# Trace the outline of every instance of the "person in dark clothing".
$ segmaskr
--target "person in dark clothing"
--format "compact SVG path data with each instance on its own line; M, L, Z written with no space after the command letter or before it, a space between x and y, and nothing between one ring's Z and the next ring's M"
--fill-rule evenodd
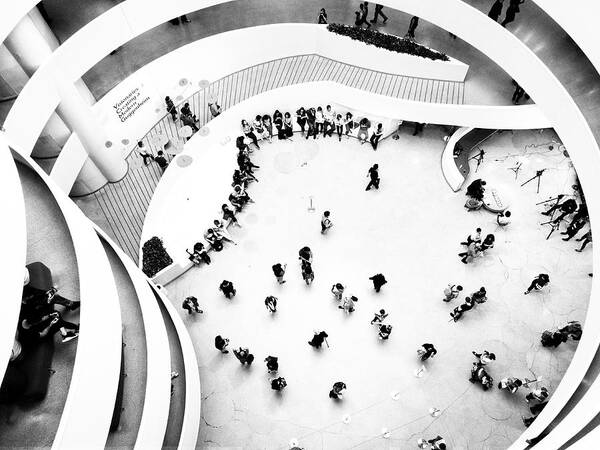
M51 308L55 305L59 305L63 306L69 310L77 310L80 306L80 302L67 299L57 294L58 290L58 287L53 287L45 291L33 287L29 284L24 286L22 296L22 311L31 314L35 314L36 312Z
M374 164L368 171L368 176L370 177L370 181L367 186L365 190L368 191L373 187L374 187L379 190L380 179L378 171L379 167L378 164Z
M219 290L223 293L225 297L229 299L233 298L236 294L236 290L232 282L227 280L223 280L219 286Z
M419 22L419 18L417 16L413 16L411 19L408 30L406 35L410 38L414 39L415 37L415 31L418 26Z
M48 314L22 318L19 328L19 337L21 342L25 345L33 345L39 341L47 337L52 337L55 333L59 331L61 335L63 343L67 342L78 337L79 325L69 322L63 320L59 312L55 311Z
M313 282L314 278L314 274L311 263L305 262L303 261L301 268L302 274L302 276L306 284L309 285Z
M371 325L376 324L381 324L388 316L388 315L384 309L380 309L379 312L374 314L374 317L370 323Z
M485 288L486 287L481 287L478 291L474 292L471 296L472 301L477 304L481 304L486 302L487 300L487 292Z
M164 172L167 168L169 163L168 162L164 155L164 151L158 151L156 157L152 156L152 160L157 163L162 170Z
M296 120L301 129L301 132L304 133L305 131L307 118L307 114L305 109L303 108L305 107L300 107L296 112Z
M270 313L274 313L276 312L277 302L277 298L273 296L267 296L265 299L264 303L267 309Z
M438 435L438 436L434 438L427 441L431 446L430 450L446 450L447 446L445 441L444 438Z
M144 166L148 166L153 160L153 155L144 150L144 144L142 141L138 141L137 145L140 150L141 151L138 151L139 156L142 157Z
M569 321L565 327L559 329L559 332L566 334L570 337L575 341L580 341L582 334L582 327L580 322L576 321Z
M486 182L481 179L476 179L468 186L466 191L466 195L482 202L484 194Z
M583 241L581 246L579 249L575 249L576 252L582 252L588 244L592 242L592 233L590 229L589 231L579 238L577 241Z
M199 129L195 122L194 118L190 115L186 115L182 114L180 118L184 126L188 126L192 129L194 133L198 131L199 131ZM190 139L189 137L188 140Z
M567 237L562 239L564 240L562 241L568 241L572 238L584 227L587 222L585 219L580 219L576 220L572 220L570 224L568 226L565 232L561 232L562 235L567 235Z
M174 122L177 118L177 110L173 102L168 95L165 99L166 109L169 114L171 114L173 120Z
M421 347L417 352L418 356L419 356L421 361L425 361L430 358L437 354L437 350L435 348L433 344L428 343L424 343Z
M391 333L392 329L392 325L386 324L380 324L379 327L379 331L378 335L379 339L383 340L387 340L389 337Z
M494 247L495 239L495 235L490 233L486 236L481 245L481 249L482 251L486 251L486 250Z
M528 289L524 292L524 296L528 294L533 290L539 291L544 287L550 282L549 275L547 274L540 274L535 278L533 279Z
M330 218L330 211L325 211L321 219L321 234L325 234L333 225L333 224Z
M373 150L377 150L378 144L383 134L383 126L380 122L376 129L373 133L370 139L370 142L373 148Z
M416 122L412 136L415 136L423 132L423 131L425 124Z
M173 19L169 20L169 24L170 23L173 25L179 25L185 23L189 23L192 21L185 15L181 15L183 16L176 17ZM181 20L181 24L180 22Z
M581 219L589 220L589 215L587 205L583 200L581 204L580 204L578 209L574 216L573 215L572 222Z
M275 126L277 131L277 135L279 140L283 140L286 139L283 120L283 114L278 110L276 110L273 115L273 123Z
M184 300L182 304L182 308L187 311L189 315L193 314L194 312L202 314L204 312L200 309L199 304L197 298L193 296L189 296L184 299Z
M375 7L373 20L372 18L371 23L377 23L378 18L380 15L383 19L383 24L386 24L388 18L383 12L383 5L379 4L376 4Z
M517 83L515 83L515 90L512 97L512 103L516 105L516 103L517 105L525 93L525 90Z
M282 279L284 277L287 264L281 265L283 264L278 263L274 265L273 264L272 269L274 274L279 284L284 284L286 281Z
M340 381L339 381L335 383L334 383L332 388L330 392L329 393L329 398L336 399L338 399L343 396L343 392L347 387L345 383Z
M380 273L377 274L369 278L373 283L374 288L377 293L380 292L381 287L387 283L387 280L386 280L384 275Z
M363 15L364 8L362 4L360 6L360 11L355 11L355 26L360 28L363 24L366 24L369 29L371 27L370 23L364 21L363 19L364 13Z
M529 427L537 417L547 404L549 402L544 402L539 404L538 404L531 407L530 409L533 415L533 416L529 417L521 416L522 418L523 424L527 427Z
M254 355L250 353L248 348L244 348L240 347L239 349L234 349L233 352L236 357L242 365L245 365L250 366L252 363L254 359Z
M279 366L278 362L278 358L273 356L267 356L264 361L266 362L266 365L268 372L277 372Z
M361 6L361 24L366 24L368 28L372 27L368 21L368 2L364 1Z
M321 348L323 342L327 342L326 337L327 339L328 335L325 331L320 331L319 333L315 332L313 338L307 343L315 348Z
M501 26L505 27L508 24L514 21L517 13L520 12L519 4L525 3L524 2L524 0L512 0L507 8L505 18L501 24Z
M278 378L271 380L271 388L276 391L282 391L287 385L286 379L282 377L278 377Z
M321 8L318 18L318 24L327 24L328 22L327 17L327 13L325 9L326 8Z
M226 349L229 344L229 339L225 338L224 339L221 335L217 335L215 338L215 346L221 353L226 354L230 352Z
M473 383L479 382L482 386L483 390L486 391L493 386L493 379L487 372L484 365L477 362L473 364L471 371L471 375L469 381Z
M307 132L305 136L307 140L312 134L314 140L316 139L318 132L316 122L316 112L314 108L310 108L306 110Z
M464 313L472 309L474 305L474 303L471 299L470 297L465 297L465 302L462 304L454 308L453 312L451 313L450 314L455 323L456 322L461 318Z
M567 214L574 212L577 208L577 204L575 200L570 198L563 202L554 204L553 206L546 211L541 213L544 215L551 216L557 209L563 212L567 212Z
M231 225L236 225L241 228L241 226L237 220L235 216L235 212L226 204L222 204L223 221L230 221Z
M558 347L562 343L566 342L568 339L568 335L560 331L553 332L545 329L541 336L541 343L543 347Z
M495 1L490 10L488 14L488 17L497 22L501 14L503 6L503 1L505 0L495 0Z
M188 260L193 261L194 265L200 265L201 261L208 265L211 263L210 255L205 251L204 244L200 242L194 243L193 252L194 253L190 253L186 248L186 252L190 255Z
M313 255L311 249L308 246L302 247L299 252L299 258L301 261L301 263L312 263Z

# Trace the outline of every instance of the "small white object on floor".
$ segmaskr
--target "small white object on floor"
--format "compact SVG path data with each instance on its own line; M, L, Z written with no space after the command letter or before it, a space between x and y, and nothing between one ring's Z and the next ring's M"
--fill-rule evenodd
M426 370L425 366L421 366L421 367L415 370L414 373L415 377L420 378L422 378L423 377Z
M385 427L381 429L382 437L386 439L387 439L391 436L391 432L386 428Z
M439 417L441 414L441 410L435 407L431 407L429 410L429 414L433 417Z
M342 418L344 424L349 424L351 421L351 416L348 414L347 414L343 416L343 420Z
M425 449L428 445L428 444L424 438L419 438L417 441L417 446L422 449Z
M289 447L292 448L299 447L299 443L298 439L294 438L292 438L289 442Z
M395 391L391 393L391 396L393 400L398 401L400 398L401 393L399 391Z

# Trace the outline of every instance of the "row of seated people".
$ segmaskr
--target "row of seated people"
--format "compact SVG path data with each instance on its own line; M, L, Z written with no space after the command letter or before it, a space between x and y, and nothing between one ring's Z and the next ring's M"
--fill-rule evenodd
M253 143L251 138L241 136L236 139L236 146L238 149L237 162L239 167L234 172L232 176L232 184L233 189L228 198L228 203L223 203L221 207L222 218L213 220L213 226L207 229L203 236L205 243L199 241L194 244L192 251L185 249L189 256L189 260L195 265L206 264L210 264L211 260L208 251L214 251L218 252L224 249L224 242L229 242L237 245L233 238L228 232L227 227L231 225L241 226L236 218L236 214L243 210L245 206L253 201L247 192L247 188L251 182L258 181L254 174L254 170L260 167L252 162L249 155L254 151L250 146Z
M378 123L371 131L372 123L367 117L363 117L357 122L352 113L348 111L343 114L333 110L331 105L327 105L324 110L321 106L315 107L300 107L295 113L295 120L306 139L312 136L315 140L318 136L331 137L336 133L340 142L343 136L350 137L356 130L356 136L362 144L369 139L375 150L384 132L383 123ZM274 127L279 140L292 138L294 131L294 120L290 112L282 113L276 109L272 116L268 114L262 115L257 115L251 123L244 119L241 123L241 129L245 136L250 139L255 146L260 149L258 139L264 139L270 142L274 136Z
M25 268L24 284L19 319L8 367L0 391L0 401L4 402L25 399L42 399L45 395L48 381L47 377L48 371L44 370L40 371L40 365L47 369L50 364L53 352L54 335L59 333L63 342L68 342L78 337L79 331L79 325L63 319L63 314L79 309L80 302L67 299L58 294L58 289L51 284L51 274L47 267L40 263L34 263Z

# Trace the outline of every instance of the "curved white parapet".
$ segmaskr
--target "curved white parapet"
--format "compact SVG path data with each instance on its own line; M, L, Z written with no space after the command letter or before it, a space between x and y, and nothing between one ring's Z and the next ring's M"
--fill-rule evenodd
M456 193L461 187L465 180L465 178L456 165L454 155L454 149L456 144L460 139L471 131L474 127L462 127L450 136L442 153L441 158L441 164L443 176L450 187Z
M76 206L49 178L38 165L28 157L21 155L27 164L39 175L46 184L54 197L66 221L72 240L77 260L80 288L80 331L75 361L67 398L53 445L54 449L104 448L113 414L120 374L121 352L121 319L118 295L112 274L112 269L102 246L89 221ZM14 149L13 143L9 140L8 145Z
M187 142L183 153L173 160L163 175L155 191L147 212L142 232L140 246L155 235L161 238L174 263L157 274L152 281L165 285L181 275L192 267L184 249L191 249L196 241L201 241L203 232L211 226L213 220L220 217L220 206L226 202L231 190L231 175L237 167L235 140L241 133L239 123L242 118L248 119L276 108L293 114L300 105L343 105L342 111L358 111L376 122L378 117L478 128L544 128L549 125L547 120L536 107L501 107L435 104L409 101L375 94L327 81L306 83L275 89L253 97L230 108L208 123L209 134L205 137L198 133ZM183 157L191 159L191 164L181 168L179 164ZM383 123L388 133L393 131L390 121ZM143 253L140 247L140 267Z
M10 33L19 22L31 9L35 7L40 0L22 0L18 2L11 2L10 7L6 4L2 9L2 13L0 16L0 43L3 42Z
M9 215L8 220L3 220L2 235L9 238L4 240L3 254L10 255L2 260L1 267L3 278L3 292L2 313L0 321L0 374L4 379L4 373L10 359L20 314L24 272L27 251L26 220L24 199L19 176L11 152L5 139L4 133L0 132L0 187L4 193L3 206Z
M171 359L168 334L159 306L153 292L149 286L146 278L130 259L98 226L92 225L97 233L112 247L124 266L133 284L141 310L146 346L146 381L144 403L136 407L143 407L142 415L136 439L135 449L143 450L155 448L160 449L165 436L169 415L171 395Z
M176 330L181 348L185 373L185 410L177 450L186 450L195 448L197 443L201 414L201 392L200 377L197 360L193 344L190 336L177 310L166 296L153 284L152 289L160 299L171 319Z

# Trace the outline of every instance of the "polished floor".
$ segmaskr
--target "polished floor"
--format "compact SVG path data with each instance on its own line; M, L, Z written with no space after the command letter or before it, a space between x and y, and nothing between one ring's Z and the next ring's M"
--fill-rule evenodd
M303 140L296 134L293 142L266 144L254 155L259 183L251 185L250 194L255 201L240 216L243 228L230 231L238 244L214 255L211 266L192 270L168 286L169 297L177 307L187 295L196 295L205 314L194 316L181 312L192 336L198 356L203 390L200 448L284 449L293 438L309 449L368 449L413 448L418 437L445 436L450 448L505 449L524 429L520 416L529 414L523 390L512 396L495 388L487 393L468 381L473 349L494 351L499 359L488 367L496 383L505 376L540 377L551 392L556 388L573 355L577 343L569 342L556 349L542 348L538 340L543 329L555 329L570 320L584 320L590 291L591 248L577 254L578 242L563 242L558 232L546 240L549 229L537 203L559 193L571 194L575 174L560 145L548 150L555 136L548 132L503 132L484 144L486 159L474 176L485 178L510 206L514 221L507 229L499 229L493 215L484 211L469 213L464 210L465 193L451 193L436 165L443 145L441 128L427 127L422 137L413 137L408 130L398 141L384 140L377 152L353 140ZM442 290L448 282L462 283L467 295L484 285L490 298L455 324L448 314L459 302L442 303ZM457 257L463 239L478 226L496 235L496 245L486 256L466 266ZM216 334L231 338L231 347L248 346L257 359L249 369L242 368L232 354L222 355L212 345ZM342 282L359 300L354 313L346 316L328 291L334 282ZM308 288L300 277L296 251L307 244L314 252L315 282ZM289 385L281 395L271 390L263 359L268 355L279 356L279 376L285 377ZM379 341L369 322L378 309L385 308L394 329L388 342ZM522 295L530 280L540 272L551 274L551 287L540 294ZM418 378L417 347L431 341L439 351ZM381 166L381 190L365 192L366 171L375 161ZM306 344L314 330L327 330L329 347L317 352ZM341 380L349 386L342 402L333 402L326 396L333 382ZM287 284L277 285L270 270L274 262L288 263ZM331 209L335 225L328 235L320 235L319 218L324 209ZM238 292L234 300L226 300L217 290L222 279L233 280ZM368 277L381 271L390 282L376 295ZM547 168L537 195L535 183L519 186L540 168ZM269 315L262 301L268 295L279 297L277 314ZM516 179L511 168L520 162L523 166ZM176 233L178 220L174 217L168 233ZM437 418L428 413L433 406L442 412ZM311 196L316 212L308 211Z

